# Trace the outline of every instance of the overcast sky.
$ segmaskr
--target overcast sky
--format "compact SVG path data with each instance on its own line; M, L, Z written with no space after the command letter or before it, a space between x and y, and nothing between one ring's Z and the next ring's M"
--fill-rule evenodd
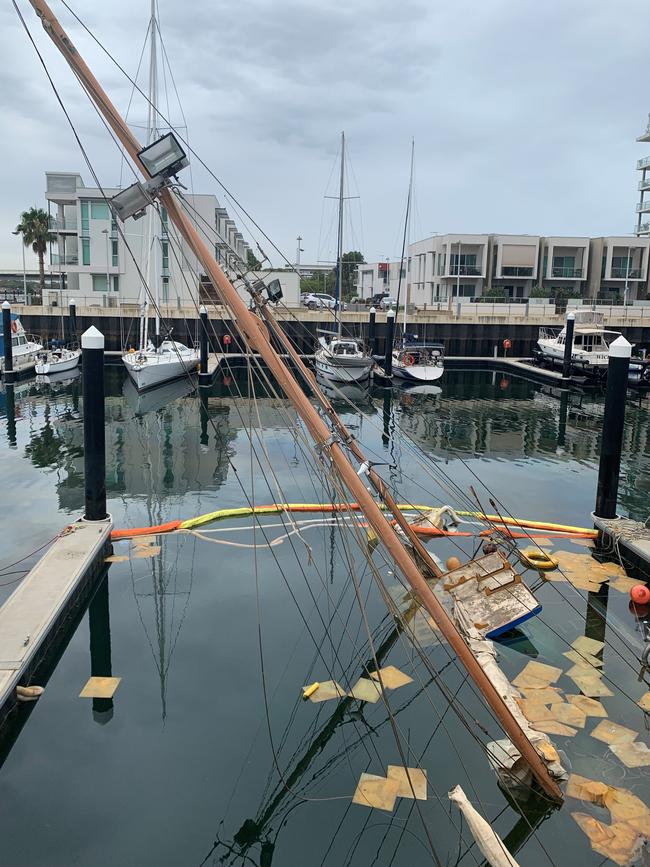
M647 3L642 0L487 0L301 0L159 0L161 28L194 147L293 262L298 234L304 236L302 262L327 259L335 247L333 202L322 197L335 192L340 132L345 129L350 159L350 196L346 248L360 248L368 261L399 255L411 135L416 141L416 174L413 240L438 232L489 232L592 235L630 233L635 222L636 160L650 153L650 146L634 142L646 125L650 102L647 67ZM90 186L91 176L10 2L0 9L0 82L2 194L0 198L0 268L20 267L19 240L11 235L23 208L44 205L45 170L79 171ZM26 0L18 1L103 184L111 186L120 180L120 157L69 70L50 43ZM73 0L69 3L132 76L136 70L149 15L149 0L114 0L109 4ZM51 6L119 108L127 109L131 86L57 0ZM192 173L194 191L221 193L214 181L195 166ZM130 117L137 124L146 120L142 103L133 105ZM176 102L170 102L174 122L181 121Z

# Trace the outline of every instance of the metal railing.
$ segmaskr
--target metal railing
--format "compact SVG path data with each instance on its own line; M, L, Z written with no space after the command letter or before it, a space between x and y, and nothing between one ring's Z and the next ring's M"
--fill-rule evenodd
M501 277L533 277L533 267L515 266L501 266Z
M639 159L637 162L637 169L639 170L648 167L650 167L650 157L646 157L646 158Z
M455 276L461 275L470 276L481 276L481 271L479 267L467 265L450 265L450 275Z
M611 267L611 279L623 279L627 278L632 280L641 279L642 275L642 272L640 268L629 268L629 270L625 267Z
M633 228L633 234L642 233L650 233L650 221L646 221Z
M650 199L637 203L636 208L636 212L639 213L646 212L650 210Z
M552 277L557 278L581 278L583 275L583 269L581 268L558 266L552 266Z
M52 253L52 265L78 265L79 261L78 254L76 255L71 254L67 255L56 254Z
M50 217L50 229L53 231L77 231L78 225L76 218L60 218Z
M638 186L638 190L645 190L650 189L650 176L648 176L640 181L639 180Z

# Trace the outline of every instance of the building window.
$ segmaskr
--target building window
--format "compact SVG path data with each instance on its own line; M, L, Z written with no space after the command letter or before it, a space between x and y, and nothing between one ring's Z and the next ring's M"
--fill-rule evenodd
M450 273L455 275L459 273L458 266L460 264L460 275L471 275L473 276L478 274L478 270L476 266L476 254L463 254L451 253L451 271Z
M91 213L91 219L110 220L110 212L108 204L102 201L92 201L90 209Z
M164 304L169 302L169 277L162 277L162 300Z
M112 281L112 288L114 292L119 292L119 276L117 275L112 275L111 279Z
M117 267L119 263L118 260L118 240L111 240L112 262L112 266Z
M90 265L90 238L82 238L82 265Z
M89 235L89 205L88 201L81 201L80 205L81 215L81 233L83 237Z
M460 284L457 288L456 285L453 286L452 293L454 297L475 297L476 288L474 284Z
M92 286L93 292L107 292L108 288L107 275L102 275L92 274Z
M169 270L169 245L167 241L162 241L162 265L163 271Z

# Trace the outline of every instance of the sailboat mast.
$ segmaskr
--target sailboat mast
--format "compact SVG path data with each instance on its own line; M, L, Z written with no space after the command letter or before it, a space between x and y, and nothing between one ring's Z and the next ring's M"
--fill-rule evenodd
M157 111L158 89L157 50L157 14L156 6L157 0L151 0L150 31L150 54L149 77L149 113L147 129L147 144L154 142L158 137L158 120ZM149 213L148 234L147 283L151 287L153 268L153 279L155 286L155 324L156 348L160 342L159 284L155 262L158 256L157 234L155 230L156 210L152 207Z
M331 429L314 407L287 365L272 346L270 335L240 297L235 288L216 261L214 254L197 231L172 190L163 187L158 196L172 221L206 270L207 275L232 313L243 338L253 351L259 352L274 377L303 420L311 437L361 508L371 526L383 543L386 550L441 630L451 649L463 663L514 744L525 759L545 792L554 800L562 801L562 792L489 678L476 659L427 583L411 555L351 464L341 443L333 437ZM138 157L140 145L48 6L46 0L28 0L41 19L47 33L86 89L89 96L123 145L136 167L141 165Z
M338 337L341 338L342 334L342 323L340 314L342 294L342 266L343 244L344 210L345 159L345 133L341 132L341 155L340 178L339 201L337 250L336 300L336 315L338 323Z
M408 270L408 247L413 180L414 162L414 139L412 139L410 170L408 193L402 246L400 264L400 270L398 280L397 305L398 309L401 298L402 274L404 267L405 255L407 264L406 275ZM405 297L403 313L403 327L402 342L406 342L407 315L408 301L408 277L406 276L406 281Z

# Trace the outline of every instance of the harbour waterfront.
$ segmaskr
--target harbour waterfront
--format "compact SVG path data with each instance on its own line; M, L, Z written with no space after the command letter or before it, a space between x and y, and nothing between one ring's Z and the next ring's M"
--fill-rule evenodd
M431 864L417 808L404 801L396 814L374 814L349 803L360 772L381 773L399 761L384 705L313 705L299 701L302 685L326 677L325 668L354 680L370 653L349 575L358 569L377 646L390 636L391 623L363 568L365 561L346 546L344 527L315 521L290 538L283 520L265 518L263 531L248 519L213 532L157 538L155 556L140 556L128 542L114 545L120 561L110 564L101 617L84 617L0 772L4 810L0 823L8 864L200 863L313 864ZM541 388L525 380L494 373L448 371L438 387L424 393L380 390L350 406L336 403L346 424L375 459L388 463L382 475L416 502L448 502L450 477L465 493L473 483L482 497L494 491L513 513L558 522L587 525L593 506L602 405L598 398ZM282 399L261 395L242 370L222 377L201 401L186 381L170 384L164 392L136 395L118 368L106 371L107 504L116 526L146 526L219 509L279 499L274 479L262 477L250 445L267 450L272 466L283 467L282 492L286 501L310 502L326 497L305 462L295 413ZM561 864L570 857L594 865L601 862L565 809L551 814L546 803L527 804L524 821L505 801L476 742L440 696L423 689L429 677L401 638L390 647L388 662L416 675L407 692L395 693L393 711L410 749L429 771L434 793L422 808L434 836L453 863L481 863L446 801L446 791L460 781L504 837L519 836L523 864L548 864L545 849ZM3 394L0 467L15 496L0 509L7 539L2 566L45 543L83 508L81 411L78 380L56 385L18 384L12 420ZM585 632L586 599L569 587L571 606L552 584L542 586L543 622L531 621L521 646L500 648L505 672L514 677L531 655L557 665L558 636ZM650 481L647 402L628 401L620 501L622 513L644 521ZM650 793L641 772L626 770L582 731L567 748L574 772L595 777L597 766L611 784L628 786L647 801ZM110 707L94 708L77 697L91 670L89 647L98 626L105 639L109 625L111 669L122 681ZM439 645L429 651L470 714L497 737L474 694ZM409 437L445 471L444 485L423 490L413 459ZM609 626L637 642L625 595L611 591L607 616ZM611 700L611 715L642 732L644 714L621 694ZM635 674L611 653L605 669L635 699ZM428 546L443 558L456 551L446 539ZM297 567L292 545L303 551L303 569ZM265 537L284 540L268 549Z

